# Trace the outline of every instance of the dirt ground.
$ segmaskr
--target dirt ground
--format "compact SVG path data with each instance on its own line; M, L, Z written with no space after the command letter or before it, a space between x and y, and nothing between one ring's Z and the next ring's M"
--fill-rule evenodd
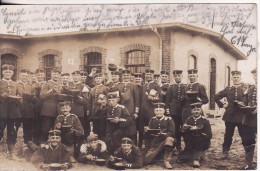
M206 161L202 162L200 169L205 170L238 170L242 169L245 164L245 153L242 144L236 128L235 134L233 138L233 143L231 147L229 158L226 160L219 160L217 159L221 154L223 140L224 134L224 122L219 118L209 118L210 122L212 126L213 135L213 139L211 141L211 147L207 150L206 155ZM7 171L11 170L15 171L32 170L38 170L35 166L28 162L23 158L19 159L19 161L15 160L10 160L5 157L5 151L6 147L4 145L3 141L0 145L0 171ZM109 168L90 165L75 163L74 162L72 170L106 170ZM172 163L174 170L192 170L193 168L190 163L180 164L176 163L176 156L173 156ZM164 169L163 166L163 162L161 162L151 165L146 166L141 170L160 170ZM20 130L18 140L16 147L16 151L18 154L22 147L22 133ZM256 152L254 158L256 161Z

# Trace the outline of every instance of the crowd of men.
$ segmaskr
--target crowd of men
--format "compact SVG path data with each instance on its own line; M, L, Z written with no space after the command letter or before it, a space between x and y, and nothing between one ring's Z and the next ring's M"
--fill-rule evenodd
M198 83L198 69L188 70L189 84L182 83L182 70L174 70L172 74L175 82L171 85L169 82L170 72L162 71L156 75L152 69L146 69L144 73L132 73L127 69L117 69L117 65L109 64L108 72L104 73L93 67L90 74L83 71L75 71L71 73L63 73L57 68L52 68L50 80L45 80L44 69L37 69L34 73L25 68L20 70L19 81L13 82L14 66L6 64L2 66L2 79L0 83L0 141L3 142L4 132L6 128L7 157L11 159L15 158L14 149L19 128L23 128L24 155L30 154L29 160L43 169L50 169L56 163L60 163L60 169L70 168L74 162L102 164L104 160L108 167L117 168L140 168L155 161L162 153L165 168L172 169L172 155L178 155L177 163L192 162L193 167L200 167L200 161L204 160L206 151L209 147L212 136L211 125L205 117L201 107L209 102L204 84ZM241 71L231 71L233 84L215 95L215 100L218 106L226 108L223 118L225 122L225 133L223 147L223 152L220 159L226 159L231 145L235 127L238 128L246 154L247 170L256 167L253 158L256 140L256 120L257 115L256 108L257 103L256 90L256 69L252 71L255 84L246 88L241 85ZM181 137L183 137L184 145L182 148ZM107 76L111 74L111 79Z

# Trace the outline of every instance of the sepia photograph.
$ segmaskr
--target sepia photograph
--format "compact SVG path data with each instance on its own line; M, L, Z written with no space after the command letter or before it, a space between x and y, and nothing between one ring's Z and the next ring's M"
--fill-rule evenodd
M0 5L0 171L44 170L157 170L257 170L257 87L258 7L256 3L117 3L112 4L14 5Z

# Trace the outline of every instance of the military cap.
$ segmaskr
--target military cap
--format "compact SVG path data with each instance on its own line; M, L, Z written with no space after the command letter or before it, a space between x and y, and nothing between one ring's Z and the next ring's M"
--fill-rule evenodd
M60 106L58 107L69 106L70 106L71 102L70 101L62 100L64 101L60 101L58 105Z
M35 72L30 71L30 75L35 75Z
M35 73L37 74L38 73L44 73L44 70L42 69L36 69Z
M20 72L23 73L30 74L30 70L26 69L21 69Z
M107 98L110 99L120 98L119 97L119 92L117 91L115 92L111 92L107 94Z
M154 74L154 70L150 69L146 69L145 72L146 73L150 73Z
M143 77L143 73L136 73L133 75L137 78L142 78Z
M256 68L252 70L251 73L253 74L257 73L257 69Z
M234 70L236 71L231 71L231 74L234 75L241 75L241 71Z
M157 108L164 108L165 107L165 103L157 102L159 103L154 103L154 107Z
M84 71L80 71L80 75L83 76L88 76L88 72Z
M121 144L133 144L133 142L130 138L126 137L124 137L123 139L122 137Z
M108 64L108 70L111 71L116 71L117 70L117 66L114 64L110 64L112 63Z
M125 69L120 72L123 74L131 74L131 71L127 69Z
M82 73L78 70L74 71L73 70L72 75L80 75Z
M181 73L184 71L180 70L173 70L173 75L183 74Z
M103 75L103 74L99 72L99 73L94 74L93 78L98 77L102 77Z
M59 130L52 130L50 131L49 132L49 136L52 137L60 137L61 131Z
M160 74L154 74L155 79L156 78L160 77Z
M161 75L166 74L164 75L169 75L169 72L167 71L161 71L160 73Z
M70 76L70 74L68 73L62 73L61 76Z
M196 69L190 69L189 71L188 69L188 74L197 74L198 72L198 70Z
M195 108L201 108L202 104L202 102L198 102L194 103L190 104L190 105L192 109Z
M111 71L111 75L120 75L119 71Z
M59 68L55 67L52 69L52 72L56 73L60 73L61 75L61 70Z
M14 70L14 66L13 65L5 64L3 65L2 66L2 70Z
M88 143L93 141L97 141L98 139L98 135L96 134L91 134L87 137L87 141Z

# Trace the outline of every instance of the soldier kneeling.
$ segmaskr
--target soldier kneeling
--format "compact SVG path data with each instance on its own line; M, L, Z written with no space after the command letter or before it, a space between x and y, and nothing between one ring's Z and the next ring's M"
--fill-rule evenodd
M170 162L172 158L172 153L175 146L175 141L173 137L175 132L175 127L174 122L171 117L168 117L164 116L165 110L165 104L163 103L155 103L154 106L155 106L154 110L155 116L150 121L147 128L146 126L144 129L146 133L146 141L148 141L148 150L145 156L145 164L150 164L153 160L160 152L164 150L164 164L167 169L172 169Z
M200 165L199 161L203 155L204 151L208 149L210 145L210 141L212 137L211 126L209 122L205 117L201 115L202 113L202 108L201 110L202 102L199 102L191 104L191 110L192 116L187 119L183 126L182 131L187 140L187 143L185 148L180 154L177 160L178 163L186 162L190 160L193 161L193 167L200 167Z
M60 131L58 130L52 130L54 131L49 131L49 136L48 143L46 144L42 144L33 155L30 161L38 167L44 170L65 170L71 167L72 167L72 165L70 159L69 153L66 146L61 143Z

